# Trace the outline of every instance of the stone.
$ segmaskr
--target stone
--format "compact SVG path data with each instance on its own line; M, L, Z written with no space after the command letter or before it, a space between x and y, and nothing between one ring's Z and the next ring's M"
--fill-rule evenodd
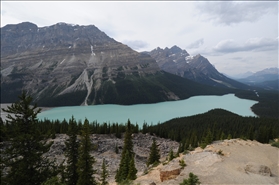
M180 166L178 161L180 160L176 159L178 158L174 159L167 164L161 168L160 173L160 178L161 182L172 179L176 178L180 173L181 171L181 166Z
M264 165L251 162L249 162L249 164L248 162L244 168L245 172L248 173L252 173L264 176L271 176L271 171L269 167Z

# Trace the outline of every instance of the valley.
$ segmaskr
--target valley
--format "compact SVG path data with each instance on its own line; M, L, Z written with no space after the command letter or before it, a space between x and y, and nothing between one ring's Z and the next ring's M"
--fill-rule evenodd
M139 1L134 2L124 1L66 1L17 2L3 1L1 5L0 108L0 185L7 185L241 185L279 185L279 79L278 56L278 2L237 2L231 1L209 2L173 1L169 2Z

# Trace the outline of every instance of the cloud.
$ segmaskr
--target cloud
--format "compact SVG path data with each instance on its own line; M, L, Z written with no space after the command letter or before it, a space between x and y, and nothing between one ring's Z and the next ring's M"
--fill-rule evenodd
M133 49L135 50L139 50L145 48L149 45L147 42L139 40L125 40L121 42L127 45Z
M197 40L186 47L190 49L197 48L201 47L204 43L204 39L203 38L198 40Z
M196 9L197 8L204 19L204 21L212 21L218 24L225 25L230 25L239 23L244 22L254 22L258 20L263 16L269 13L276 14L278 13L278 2L274 1L275 2L239 2L227 1L224 1L220 2L207 2L197 3Z
M213 49L215 51L223 53L230 53L248 51L263 51L274 50L278 50L278 38L249 38L245 43L241 45L236 42L232 39L223 40L218 43Z

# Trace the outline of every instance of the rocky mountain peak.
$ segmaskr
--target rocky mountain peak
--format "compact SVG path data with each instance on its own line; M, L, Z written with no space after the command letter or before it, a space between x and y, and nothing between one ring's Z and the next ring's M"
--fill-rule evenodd
M139 77L149 74L154 74L160 70L155 60L148 55L139 53L107 36L106 34L93 25L85 26L63 23L58 23L54 25L42 27L37 27L35 24L26 22L15 25L8 25L1 29L1 74L3 74L1 80L1 85L20 82L17 87L25 89L36 98L36 101L43 99L47 96L65 96L71 93L82 92L84 101L83 104L93 104L97 101L102 102L102 98L96 99L98 91L104 82L108 82L115 83L117 79L123 78L127 75L136 75Z
M1 29L6 30L12 31L16 31L20 30L21 31L28 30L32 29L30 30L35 30L39 27L35 24L30 22L21 22L23 23L15 24L9 24L1 28Z
M179 76L205 84L210 85L216 86L237 87L243 87L243 85L226 77L217 71L215 67L208 61L208 59L199 54L192 56L188 54L186 50L183 50L177 46L173 46L172 48L166 48L163 50L158 48L148 53L151 57L155 59L161 69L165 71Z
M175 45L174 46L170 48L170 51L173 53L183 52L181 51L183 50Z

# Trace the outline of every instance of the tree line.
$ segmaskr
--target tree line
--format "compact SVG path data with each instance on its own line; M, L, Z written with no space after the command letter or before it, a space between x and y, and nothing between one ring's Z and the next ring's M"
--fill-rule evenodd
M194 148L203 144L208 144L216 140L220 140L236 138L256 140L262 143L268 143L275 138L279 138L279 123L278 119L274 118L261 117L243 117L225 110L219 109L214 109L206 113L187 117L177 118L167 121L161 124L153 125L148 125L144 122L141 132L146 133L151 133L163 138L168 138L180 142L183 146L181 147L186 148L192 147Z
M221 109L215 109L203 114L187 117L173 119L164 123L155 125L148 125L146 122L141 129L138 125L134 125L128 121L126 125L117 123L109 124L105 123L101 124L94 122L89 123L86 118L84 122L76 121L73 116L71 119L62 121L38 120L37 115L40 111L36 105L31 107L32 98L24 93L19 97L19 101L13 104L6 109L1 109L9 114L6 121L0 120L1 150L1 185L23 184L46 185L52 184L65 185L107 184L108 173L105 159L102 166L101 182L97 182L93 175L97 172L94 168L95 159L90 153L92 146L90 138L90 134L115 134L116 137L124 137L124 144L121 156L121 160L114 180L119 183L128 182L135 179L137 171L135 164L135 154L133 150L132 134L140 132L145 133L151 133L163 138L168 138L180 142L178 153L186 150L190 150L198 146L203 148L215 140L220 140L234 138L238 138L256 140L263 143L267 143L271 140L279 136L279 124L278 119L252 117L243 117ZM66 152L65 150L66 161L65 165L58 165L53 161L49 161L43 154L50 150L52 143L46 141L50 138L55 138L55 134L60 134L62 133L66 134L70 137L66 141ZM160 156L155 139L150 148L150 153L147 162L147 166L159 163ZM175 154L171 151L170 159ZM79 134L81 139L76 139Z

